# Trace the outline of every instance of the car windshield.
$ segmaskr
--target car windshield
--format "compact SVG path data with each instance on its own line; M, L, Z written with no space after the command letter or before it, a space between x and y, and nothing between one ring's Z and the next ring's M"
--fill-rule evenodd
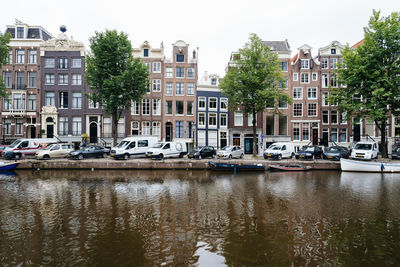
M272 145L267 149L272 150L281 150L281 146Z
M154 145L153 148L159 148L163 147L164 143L158 143Z
M309 147L305 146L307 147L303 147L300 152L306 152L304 151L310 152L314 151L315 148L313 147Z
M13 142L10 146L12 148L16 146L20 143L20 140L17 140Z
M54 148L54 145L50 145L45 148L43 149L46 150L50 150L53 146Z
M231 151L233 148L233 146L224 146L226 147L222 148L222 150L227 151Z
M393 152L400 152L400 147L395 149L394 148Z
M119 148L124 147L130 142L128 141L124 141L120 142L117 146Z
M327 150L327 152L339 152L340 150L340 148L336 147L329 147Z
M372 144L365 144L359 143L355 145L354 149L363 150L371 150L372 146Z

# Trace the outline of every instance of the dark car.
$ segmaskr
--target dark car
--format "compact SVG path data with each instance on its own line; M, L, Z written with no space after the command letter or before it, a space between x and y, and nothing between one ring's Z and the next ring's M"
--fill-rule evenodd
M303 146L301 150L297 152L295 156L297 160L298 159L311 159L322 158L323 151L320 147L316 146Z
M210 157L210 158L214 158L216 153L216 150L211 146L204 146L196 149L194 149L187 154L187 156L189 159L193 158L200 159Z
M330 146L332 147L328 147L323 154L323 158L325 159L332 160L340 160L340 158L349 158L349 157L351 153L349 149L345 147L341 146Z
M392 159L400 159L400 147L395 147L392 151Z
M8 145L0 145L0 156L5 149L6 147L7 149Z
M76 159L93 158L102 158L100 157L106 158L109 153L109 149L101 146L94 145L90 145L80 150L73 151L68 154L68 158Z

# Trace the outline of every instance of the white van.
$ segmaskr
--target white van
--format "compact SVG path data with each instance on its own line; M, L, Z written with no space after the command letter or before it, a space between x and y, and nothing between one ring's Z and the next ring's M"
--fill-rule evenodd
M129 137L124 139L116 146L111 149L111 156L117 159L127 159L135 157L145 157L147 150L155 145L158 141L158 137Z
M295 153L294 147L292 143L287 142L284 142L280 143L274 143L269 146L264 152L264 158L267 159L274 158L272 159L292 158L292 157Z
M378 157L379 148L377 143L375 142L369 141L365 141L363 142L357 142L353 149L352 150L350 157L356 159L366 159L370 160Z
M24 156L34 156L36 153L49 144L58 143L58 140L54 138L37 138L35 139L18 139L16 140L8 147L2 152L2 156L6 159L19 159Z
M186 144L183 142L160 142L155 145L147 151L146 156L149 158L157 158L161 159L169 157L177 157L181 158L187 153Z

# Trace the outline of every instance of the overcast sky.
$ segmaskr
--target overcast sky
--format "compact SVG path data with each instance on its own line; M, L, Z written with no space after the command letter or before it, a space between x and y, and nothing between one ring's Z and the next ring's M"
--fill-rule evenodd
M223 76L231 52L236 51L246 43L250 33L255 33L263 40L275 41L288 39L293 55L297 52L297 48L305 43L312 46L315 56L319 47L328 45L331 41L335 40L352 45L363 38L363 29L367 24L373 9L379 10L386 16L395 11L400 11L400 0L337 0L333 1L317 0L263 0L205 0L201 1L183 0L126 1L118 0L69 0L65 1L45 0L27 1L23 0L15 1L7 0L0 5L0 28L3 33L7 24L13 24L16 18L30 25L41 25L56 37L59 32L59 25L67 25L67 34L76 40L84 42L88 49L88 39L96 31L102 31L106 29L114 29L127 32L134 48L148 40L153 47L159 47L161 42L164 42L166 56L171 57L171 44L178 40L183 40L190 44L190 51L199 47L199 76L205 71Z

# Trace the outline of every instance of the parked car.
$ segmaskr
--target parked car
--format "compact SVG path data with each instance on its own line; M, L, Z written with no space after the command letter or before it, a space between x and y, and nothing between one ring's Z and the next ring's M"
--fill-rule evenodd
M370 160L378 157L379 148L377 143L372 141L364 141L360 142L357 142L353 149L352 150L350 157L356 159L365 159Z
M392 159L400 159L400 147L395 147L392 151Z
M197 159L208 158L206 157L214 158L216 153L216 150L211 146L204 146L199 148L191 150L187 155L187 156L189 159L193 158Z
M286 142L284 143L274 143L269 146L264 152L264 158L267 159L274 158L272 159L292 158L292 157L295 153L294 152L294 147L292 143Z
M351 152L350 151L348 148L341 146L330 146L332 147L328 147L323 154L323 158L326 159L336 160L340 160L340 158L349 158Z
M219 158L227 159L238 158L242 158L244 157L244 153L243 149L239 146L225 146L225 147L221 149L216 152L216 156Z
M100 157L106 158L109 153L109 149L101 146L94 145L90 145L80 150L73 151L68 154L68 158L75 159L94 158L102 158Z
M60 143L58 144L52 144L48 146L44 149L39 151L35 154L35 158L40 159L60 158L67 157L70 152L74 151L74 146L71 144L64 143Z
M169 157L176 157L183 158L183 156L187 153L186 144L183 142L159 142L151 148L148 149L146 153L146 157L151 158L157 158L161 159Z
M303 146L301 150L297 152L295 156L297 160L298 159L311 159L322 158L323 151L320 147L316 146Z
M127 159L135 157L146 157L146 153L148 149L154 146L158 141L158 137L142 136L137 137L129 137L124 139L115 147L111 148L111 156L117 159Z
M23 139L18 139L13 142L10 146L6 147L2 153L2 155L6 159L19 159L24 156L33 156L45 146L58 142L58 140L54 138L37 138L33 139L21 138Z
M0 145L0 156L1 154L8 146L9 145Z

